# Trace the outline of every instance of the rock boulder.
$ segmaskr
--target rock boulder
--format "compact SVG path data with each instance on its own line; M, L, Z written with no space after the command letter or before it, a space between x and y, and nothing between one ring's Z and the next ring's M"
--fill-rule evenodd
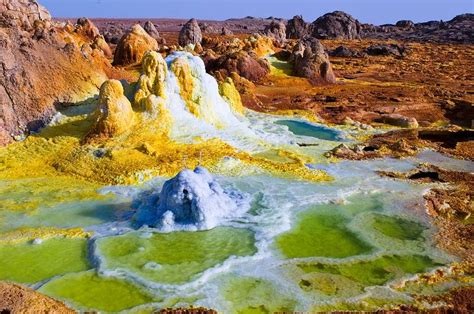
M135 24L129 32L124 35L119 42L116 48L113 64L115 65L124 66L139 63L142 59L144 55L147 51L153 51L158 50L158 45L157 41L153 38L138 24Z
M310 32L313 37L320 39L356 39L360 37L361 25L358 21L348 14L341 11L336 11L334 12L325 14L314 21L310 26Z
M305 37L307 35L308 31L308 25L303 19L301 15L297 16L295 16L291 19L288 21L286 29L286 35L288 39L301 39Z
M198 43L200 44L202 41L202 33L198 23L196 19L191 19L184 25L179 34L178 42L180 46L184 47L190 44L194 45Z
M311 38L311 37L299 41L295 47L290 57L290 63L292 61L294 73L298 76L307 78L314 83L336 83L336 78L333 72L331 64L323 46L316 38Z

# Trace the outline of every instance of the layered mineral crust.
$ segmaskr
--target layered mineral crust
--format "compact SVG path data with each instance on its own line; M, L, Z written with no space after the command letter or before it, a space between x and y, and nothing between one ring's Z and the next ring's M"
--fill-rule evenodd
M167 64L163 58L158 52L150 51L144 55L142 62L142 73L138 82L138 88L134 97L135 108L140 111L153 111L157 103L162 103L166 97L165 88L165 80L168 72L168 68Z
M130 101L125 97L123 87L120 81L116 80L107 80L102 85L100 89L98 104L94 116L94 126L86 138L87 141L91 141L99 139L105 139L117 136L122 134L129 130L133 123L134 119L134 113Z

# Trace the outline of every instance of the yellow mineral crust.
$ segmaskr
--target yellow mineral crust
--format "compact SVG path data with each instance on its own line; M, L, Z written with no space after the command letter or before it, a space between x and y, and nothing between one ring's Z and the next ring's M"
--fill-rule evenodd
M224 98L224 100L228 102L235 113L242 115L244 114L244 109L241 98L240 94L237 90L231 77L227 77L224 81L219 83L219 91L220 95Z
M185 102L189 111L197 117L200 117L199 113L199 109L196 102L194 101L193 96L195 87L194 80L190 67L186 59L182 57L177 57L171 64L171 69L177 78L180 89L181 96Z
M34 228L25 227L8 232L2 233L0 235L0 245L11 244L17 244L22 243L36 239L43 239L43 240L56 237L73 238L87 238L93 235L91 232L87 232L80 228L61 229L52 227Z
M146 100L152 95L166 99L165 86L165 81L168 71L166 62L160 54L154 51L149 51L144 55L142 62L142 73L138 82L138 89L135 95L134 102L135 100L135 107L140 110L146 109Z
M94 115L95 123L91 131L87 136L87 140L93 140L99 138L108 138L123 134L125 132L130 128L134 120L134 114L130 102L124 95L124 90L119 80L108 80L101 85L99 96L99 102Z

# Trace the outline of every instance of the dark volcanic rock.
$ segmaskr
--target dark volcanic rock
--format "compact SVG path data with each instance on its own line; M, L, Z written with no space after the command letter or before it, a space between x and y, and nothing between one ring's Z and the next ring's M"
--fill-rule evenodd
M155 26L151 21L147 21L144 25L144 27L143 27L146 32L160 44L166 44L166 40L163 38L161 38L159 33Z
M273 39L276 43L280 45L284 43L286 40L286 27L284 23L280 22L273 21L268 25L266 26L263 32L264 35Z
M410 20L401 20L397 22L395 26L401 28L406 29L410 29L414 28L415 24Z
M290 60L293 64L295 74L301 77L305 77L314 83L335 83L336 79L327 55L323 46L316 38L311 37L299 41L295 47L290 58Z
M178 41L180 46L184 47L190 44L195 44L199 43L199 45L202 41L202 33L200 28L196 19L191 19L184 25L179 34L179 38Z
M351 16L341 11L337 11L330 13L328 13L320 17L316 20L310 25L310 31L312 36L316 38L323 39L356 39L360 37L361 26L358 20L355 19Z
M150 21L147 21L144 25L143 29L152 37L156 39L160 38L160 35L154 24Z
M364 57L368 54L355 50L351 49L345 46L342 46L342 45L329 52L329 55L332 57L347 57L345 58L352 57L358 58L363 57Z
M470 44L474 43L474 14L467 13L457 16L451 20L446 22L442 21L431 21L413 24L411 21L404 20L400 21L395 25L385 25L377 26L366 24L362 25L362 32L361 36L365 38L388 39L402 40L422 42L453 43L465 43Z
M225 27L222 27L221 31L221 35L231 35L234 33L231 30L224 26Z
M301 39L307 35L308 31L308 25L303 19L301 15L297 16L295 16L287 22L286 33L288 39Z
M387 56L392 55L400 57L402 57L406 54L406 50L405 47L400 46L396 44L378 44L370 46L364 51L369 55L376 56Z

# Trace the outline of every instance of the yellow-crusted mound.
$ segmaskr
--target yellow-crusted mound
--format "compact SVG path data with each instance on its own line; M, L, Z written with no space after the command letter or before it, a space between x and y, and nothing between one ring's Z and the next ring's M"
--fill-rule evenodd
M130 128L134 120L134 115L130 101L124 96L124 90L120 81L114 80L108 80L101 85L98 104L94 117L95 123L91 131L87 136L87 141L103 138L108 138L123 134L125 132Z

